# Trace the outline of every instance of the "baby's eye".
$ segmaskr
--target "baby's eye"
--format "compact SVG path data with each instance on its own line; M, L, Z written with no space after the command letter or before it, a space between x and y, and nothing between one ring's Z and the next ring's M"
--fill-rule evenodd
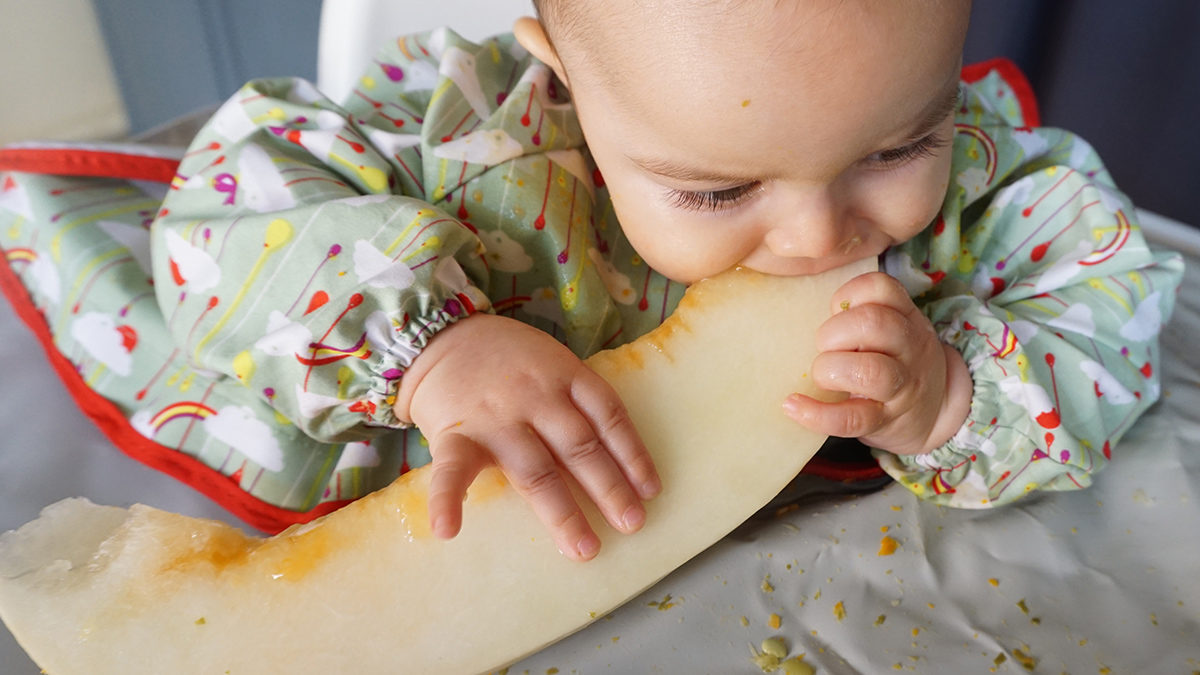
M867 163L883 169L893 169L923 158L934 156L938 150L946 145L947 139L941 134L935 132L906 145L876 153L866 158Z
M748 200L761 188L762 184L758 181L737 187L713 191L694 191L670 190L667 195L675 207L689 210L714 212L732 208Z

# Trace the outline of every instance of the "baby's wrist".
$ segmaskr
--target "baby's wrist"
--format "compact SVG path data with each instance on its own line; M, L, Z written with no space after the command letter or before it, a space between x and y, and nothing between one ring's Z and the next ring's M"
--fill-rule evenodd
M392 408L393 413L397 420L406 425L414 425L416 421L412 413L413 400L425 376L433 369L444 354L457 348L457 343L465 340L472 327L479 323L476 317L492 315L479 313L468 316L448 325L431 338L422 351L416 355L408 369L403 373Z
M953 437L966 421L969 414L974 385L969 369L961 353L952 345L941 343L945 363L945 383L942 402L926 443L925 452L929 452L943 445Z

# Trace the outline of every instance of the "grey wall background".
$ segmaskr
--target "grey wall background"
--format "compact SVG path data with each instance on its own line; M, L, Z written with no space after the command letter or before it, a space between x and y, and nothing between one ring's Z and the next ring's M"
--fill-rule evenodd
M321 0L93 0L127 109L132 133L137 134L181 116L225 100L245 82L258 77L293 75L315 80L318 29Z
M1025 71L1038 97L1044 125L1068 128L1095 145L1120 188L1130 195L1138 205L1200 227L1200 1L1183 0L975 0L965 56L969 62L996 56L1009 56Z
M967 62L1008 55L1026 72L1037 94L1044 124L1072 129L1097 147L1117 182L1139 205L1200 227L1200 0L975 0L966 52ZM260 76L293 75L314 79L320 0L95 0L98 15L107 40L135 134L230 96L245 80Z

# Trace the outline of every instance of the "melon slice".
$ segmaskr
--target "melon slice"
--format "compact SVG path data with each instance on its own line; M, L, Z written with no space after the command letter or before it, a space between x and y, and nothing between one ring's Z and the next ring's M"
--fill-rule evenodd
M849 278L873 268L873 260L810 277L780 279L738 269L692 286L675 314L662 327L630 344L592 357L588 363L616 387L654 457L665 489L648 507L646 528L632 536L611 531L593 508L588 514L604 545L598 558L586 563L571 562L558 553L550 536L497 470L484 471L467 496L462 533L450 542L431 537L426 506L429 472L414 470L386 488L321 519L262 540L233 528L137 505L127 510L71 499L49 506L38 519L0 538L0 615L35 661L52 675L160 673L471 673L504 666L584 626L645 589L722 537L775 496L813 455L824 439L792 423L780 407L790 391L818 394L806 372L815 355L814 330L829 314L831 293Z

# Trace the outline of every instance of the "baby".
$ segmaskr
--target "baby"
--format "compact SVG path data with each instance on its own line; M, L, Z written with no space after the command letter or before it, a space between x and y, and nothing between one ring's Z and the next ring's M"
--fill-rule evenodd
M685 285L738 265L777 275L813 274L865 257L875 257L923 232L936 217L947 194L968 3L886 3L882 6L802 2L571 2L549 0L538 7L542 23L526 18L514 27L518 42L551 68L570 92L589 151L611 195L613 209L628 241L647 266ZM456 534L465 489L483 466L498 462L555 536L563 553L584 560L596 555L599 543L559 473L573 475L613 527L629 533L641 527L646 514L639 502L661 490L651 461L613 391L547 334L504 316L478 314L444 330L415 361L398 389L397 417L414 421L431 442L434 469L430 503L434 530L440 537ZM813 367L819 385L855 395L841 404L826 404L798 395L780 403L794 420L824 434L859 438L877 448L912 455L938 449L963 425L971 403L972 381L961 352L944 342L897 280L879 272L856 279L836 296L851 307L821 327L821 355Z
M1025 81L1004 64L962 71L961 54L970 7L966 0L703 0L544 0L507 35L476 46L447 31L401 38L387 48L341 107L297 79L253 81L223 107L193 143L153 224L153 288L133 273L98 289L90 267L59 272L88 291L65 299L34 292L69 353L91 352L70 314L123 323L124 368L89 374L88 385L119 406L134 429L164 455L186 457L192 482L250 514L319 510L378 488L412 466L433 461L429 525L440 538L459 532L464 493L482 468L498 464L572 560L589 560L601 544L567 485L573 480L619 532L636 532L647 518L643 503L665 488L615 392L580 359L643 334L668 316L687 284L739 265L775 275L808 275L872 256L887 270L855 278L835 293L834 316L820 327L815 382L851 397L837 404L791 395L779 411L818 433L862 440L890 475L924 499L971 509L1009 502L1032 490L1082 489L1110 459L1114 443L1158 396L1156 335L1171 312L1182 269L1179 258L1148 250L1128 200L1118 192L1090 146L1067 132L1041 128ZM30 249L48 245L100 255L111 240L129 191L114 194L67 227L49 219L25 229ZM80 201L79 191L48 186L37 193ZM64 200L46 214L76 208Z

